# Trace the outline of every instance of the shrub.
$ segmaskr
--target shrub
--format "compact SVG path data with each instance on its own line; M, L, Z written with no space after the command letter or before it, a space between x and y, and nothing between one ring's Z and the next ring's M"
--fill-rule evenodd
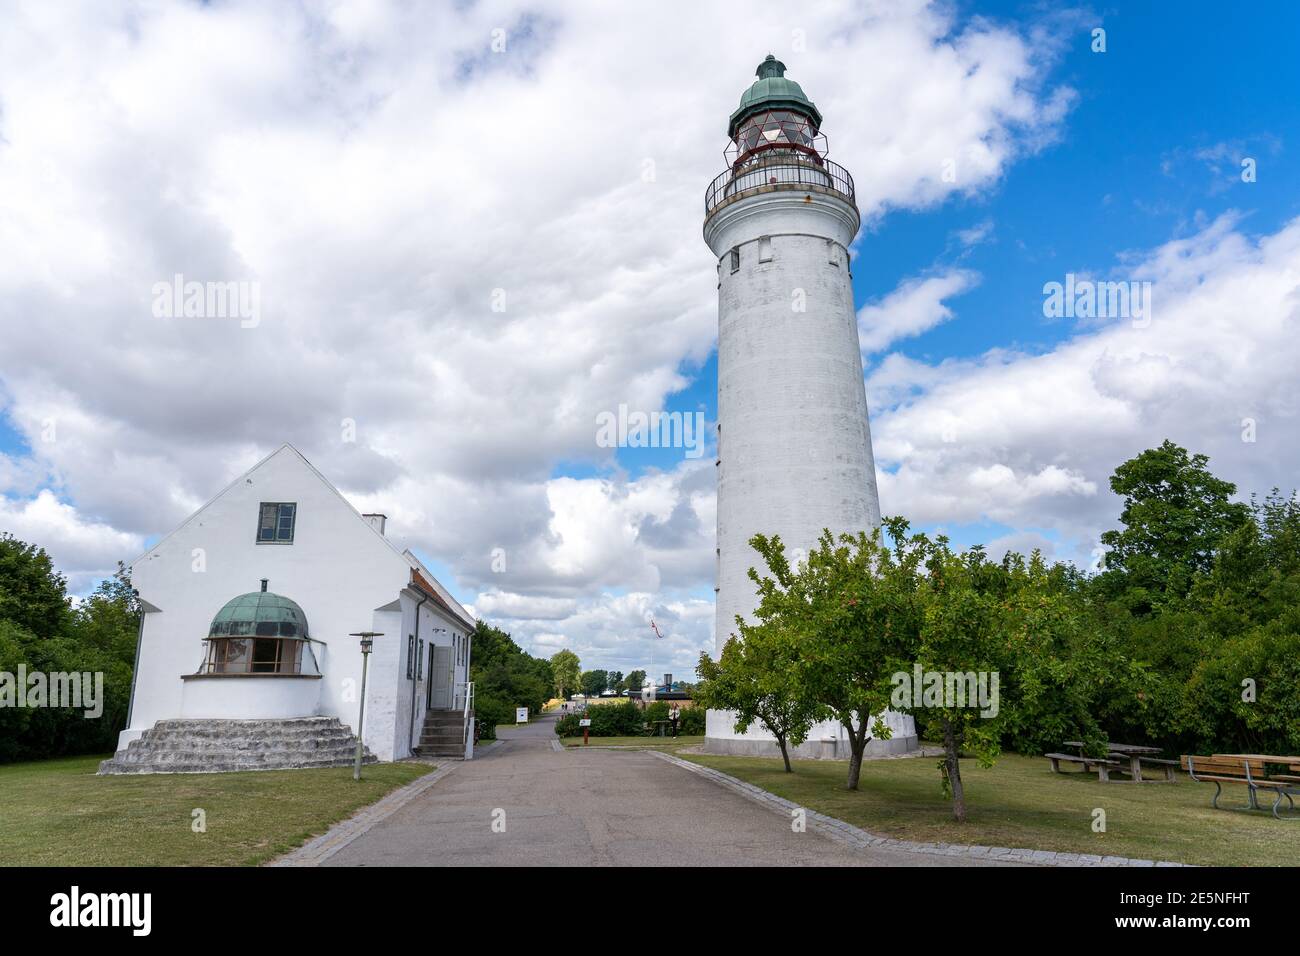
M706 710L702 707L683 708L680 712L679 734L686 736L696 736L705 734L706 716Z
M514 722L514 708L504 701L490 694L476 695L475 702L475 717L478 723L480 739L487 740L496 739L495 730L498 724L508 724Z
M593 737L640 736L645 732L646 716L634 702L629 701L621 703L593 706L579 713L566 714L556 723L556 734L561 737L581 736L583 728L578 725L581 718L590 718L589 735Z
M575 713L570 713L562 716L556 723L556 732L558 737L570 737L579 736L581 732L579 724L579 715Z
M663 701L655 701L647 706L643 713L643 722L652 728L655 722L669 719L669 706L667 702Z

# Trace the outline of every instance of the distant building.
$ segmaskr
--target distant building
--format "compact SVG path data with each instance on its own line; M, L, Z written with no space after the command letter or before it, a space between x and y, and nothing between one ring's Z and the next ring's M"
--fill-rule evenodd
M675 705L682 709L694 706L693 696L690 691L679 689L674 690L674 684L671 674L665 674L662 683L651 685L643 685L640 690L629 690L627 694L631 700L644 708L653 702L664 701Z

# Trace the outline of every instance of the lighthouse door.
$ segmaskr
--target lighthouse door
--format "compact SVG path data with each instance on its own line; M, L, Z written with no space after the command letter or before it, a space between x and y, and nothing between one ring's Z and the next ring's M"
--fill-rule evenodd
M435 710L445 710L451 708L453 677L452 650L450 646L435 645L432 649L432 657L430 673L429 707Z

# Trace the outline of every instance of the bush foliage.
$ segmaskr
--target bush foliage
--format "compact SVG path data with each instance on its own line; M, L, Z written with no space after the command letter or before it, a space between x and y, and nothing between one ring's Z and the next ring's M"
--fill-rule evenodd
M140 611L124 568L74 608L66 592L66 584L43 549L0 534L0 673L11 675L15 683L21 667L24 672L103 674L103 710L98 717L87 717L85 708L0 706L0 763L64 755L112 751L126 722Z

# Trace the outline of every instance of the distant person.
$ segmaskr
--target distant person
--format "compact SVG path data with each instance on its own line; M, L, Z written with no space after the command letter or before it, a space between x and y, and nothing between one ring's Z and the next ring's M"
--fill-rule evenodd
M670 709L669 716L672 732L672 736L675 740L678 735L678 727L680 715L679 709L677 705L673 705Z

